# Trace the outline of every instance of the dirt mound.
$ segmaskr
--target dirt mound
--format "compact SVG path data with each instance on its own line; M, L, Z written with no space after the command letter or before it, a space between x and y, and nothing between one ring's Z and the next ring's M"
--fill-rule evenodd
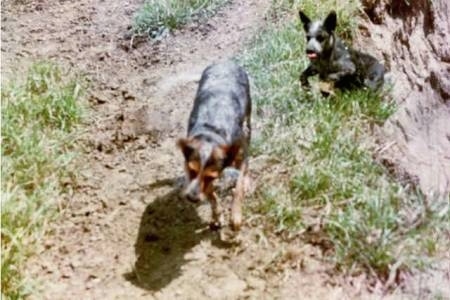
M450 3L446 0L391 1L387 0L365 0L365 9L372 22L367 23L368 31L374 47L381 53L390 69L394 80L393 95L400 108L386 123L382 131L383 146L380 156L401 178L419 185L422 191L431 199L438 197L448 197L450 190L450 32Z

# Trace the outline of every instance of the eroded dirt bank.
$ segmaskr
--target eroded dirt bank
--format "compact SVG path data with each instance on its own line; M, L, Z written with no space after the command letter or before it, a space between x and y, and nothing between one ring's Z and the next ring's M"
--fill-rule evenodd
M371 20L368 27L373 44L383 56L390 67L395 84L393 90L394 99L399 105L399 110L386 122L382 133L385 147L381 156L396 169L397 175L408 181L418 184L421 189L431 200L435 197L448 198L450 190L450 27L450 3L445 0L390 1L386 0L367 1L365 1L366 11Z

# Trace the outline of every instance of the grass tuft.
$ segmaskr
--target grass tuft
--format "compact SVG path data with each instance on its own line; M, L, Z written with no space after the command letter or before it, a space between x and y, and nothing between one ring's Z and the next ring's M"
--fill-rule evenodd
M29 290L23 278L24 261L35 250L34 243L38 243L45 230L45 226L55 214L60 195L64 192L64 182L71 174L69 165L75 154L73 142L82 116L81 103L80 103L82 88L76 80L66 80L66 75L55 65L48 63L37 63L30 68L25 81L12 83L2 88L2 101L1 108L2 156L1 229L1 246L2 298L18 299L24 297Z
M373 160L376 145L372 129L382 124L395 110L394 104L381 96L364 90L337 93L335 97L323 98L317 88L307 92L299 86L299 76L308 63L305 53L305 37L298 18L292 18L290 22L270 27L258 36L251 47L242 54L240 60L253 77L254 90L259 92L252 97L256 107L258 128L263 128L257 143L253 143L252 154L264 153L268 155L267 168L281 171L263 174L256 192L254 211L268 216L277 231L296 231L319 224L324 224L322 231L333 246L333 258L338 268L347 273L364 271L386 281L391 272L417 266L444 241L439 236L449 222L450 213L448 199L437 199L438 207L430 208L423 196L412 187L401 185L388 175L383 167ZM359 1L305 1L277 1L274 10L290 10L296 16L300 6L313 18L326 15L333 8L338 12L338 32L350 39L355 26L355 18L359 9ZM431 237L423 242L423 236Z
M139 35L147 35L152 38L156 38L162 35L165 31L176 29L194 20L212 15L222 6L229 1L227 0L146 0L140 10L135 14L133 26L134 32Z

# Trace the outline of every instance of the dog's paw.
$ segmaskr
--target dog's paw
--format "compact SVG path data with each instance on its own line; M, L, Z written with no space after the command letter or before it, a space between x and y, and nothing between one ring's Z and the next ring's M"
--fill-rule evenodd
M213 221L209 223L209 226L210 230L215 231L217 231L221 229L223 225L221 222Z
M212 220L209 225L210 229L214 231L216 231L223 227L224 223L224 217L222 213L218 212L215 213L213 212Z
M242 223L242 218L241 214L233 214L232 212L231 224L230 224L232 229L236 232L237 232L241 229Z
M223 227L224 223L224 218L222 214L218 215L213 215L213 219L210 223L209 225L210 229L214 231L218 230Z
M327 96L333 96L335 95L334 86L334 82L328 82L320 81L319 84L319 89L322 94L322 95Z
M243 238L241 232L237 232L229 228L225 228L225 227L221 229L219 233L219 237L220 241L225 243L229 245L238 245L242 244L243 240Z

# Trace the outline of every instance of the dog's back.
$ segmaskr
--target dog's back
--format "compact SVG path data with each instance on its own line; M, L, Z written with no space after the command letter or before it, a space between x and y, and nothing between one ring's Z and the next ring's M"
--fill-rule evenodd
M357 88L367 87L374 91L382 87L384 80L385 67L375 58L371 55L346 46L340 39L336 37L336 50L335 48L336 57L345 56L350 58L347 60L342 60L342 64L350 64L354 65L355 72L341 76L334 84L335 87L343 90ZM326 79L326 76L321 75L321 79Z
M193 136L203 134L211 131L225 139L226 144L231 144L237 139L241 138L243 122L250 116L251 106L248 77L245 71L236 64L230 61L224 62L212 65L205 69L202 75L197 92L193 109L190 116L188 127L188 135Z

